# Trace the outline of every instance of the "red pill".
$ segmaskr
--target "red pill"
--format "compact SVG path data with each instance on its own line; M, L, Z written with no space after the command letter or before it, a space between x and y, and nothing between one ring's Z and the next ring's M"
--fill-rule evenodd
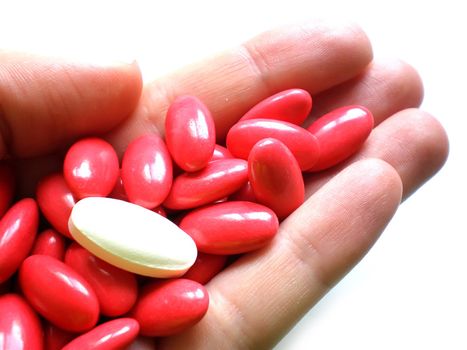
M64 176L71 190L79 199L94 196L105 197L112 191L117 181L119 174L119 163L117 155L112 146L107 142L101 139L92 137L83 139L77 142L70 147L64 159Z
M182 278L169 280L153 282L143 287L142 292L133 310L131 311L130 316L136 319L140 325L140 333L145 336L169 336L180 332L200 321L207 311L209 303L209 298L206 290L200 283Z
M243 253L257 249L266 245L274 236L278 229L278 218L272 210L262 205L255 203L238 201L240 202L226 202L204 207L190 212L180 221L180 228L191 236L195 242L200 252L225 255Z
M224 159L211 162L203 169L194 173L186 173L179 176L175 179L170 193L163 205L171 209L187 209L192 208L220 200L241 188L247 181L248 175L247 162L240 159Z
M302 170L306 170L312 167L318 159L320 153L318 141L315 136L303 128L291 123L281 121L265 119L252 119L239 122L232 127L227 135L227 147L232 154L236 157L244 159L248 159L248 155L255 144L259 141L265 138L274 138L284 143L291 151L297 160Z
M8 164L1 162L0 165L0 219L8 209L13 198L15 187L15 179L12 171Z
M173 170L171 159L164 141L158 136L154 134L149 134L140 137L132 141L125 152L123 157L121 175L123 181L123 185L129 201L149 209L155 208L162 203L169 193L172 183Z
M64 236L52 229L47 229L42 232L38 234L31 252L31 255L37 254L42 255L48 255L53 257L59 260L63 260L65 253L65 240Z
M61 173L55 173L44 177L39 183L36 192L36 197L40 210L50 224L60 233L69 238L72 238L68 228L68 220L72 209L76 202L75 196L74 196Z
M9 350L43 350L43 336L40 321L37 315L24 299L18 295L13 294L0 295L0 349Z
M305 189L304 182L300 168L295 158L288 148L281 142L275 139L268 138L260 141L253 147L248 158L249 168L249 180L255 197L259 203L263 204L274 211L279 219L284 219L296 209L304 202Z
M217 144L216 143L212 157L210 161L213 161L223 159L234 158L230 152L227 148Z
M204 285L208 282L218 273L223 269L227 261L227 255L217 255L202 253L198 253L197 259L193 265L183 276L183 278L192 280Z
M70 267L59 260L45 255L34 255L27 258L23 263L19 271L19 280L21 288L27 300L36 311L50 322L58 327L71 332L84 332L94 327L97 322L99 315L99 304L96 296L88 282Z
M318 140L320 147L320 157L316 164L308 170L313 171L317 171L325 169L335 165L349 157L357 151L363 144L369 135L373 127L374 123L373 117L370 111L361 106L347 106L332 111L316 120L308 129Z
M44 326L44 342L45 350L60 350L73 339L77 336L75 333L68 332L61 329L47 322Z
M90 284L98 299L101 313L106 316L118 316L122 315L130 310L134 304L137 298L137 283L135 275L111 265L96 257L76 243L72 243L67 250L65 257L65 263L71 267L77 272Z
M138 335L139 329L139 325L136 320L129 318L119 318L103 323L91 330L79 336L66 345L62 350L107 350L124 349L132 343Z
M8 210L0 221L0 283L4 282L12 276L20 266L23 261L28 255L34 243L34 240L37 233L38 222L39 216L36 202L32 198L27 198L19 201Z
M289 122L297 125L301 125L304 122L311 110L312 104L312 99L310 95L307 91L300 89L290 89L278 93L260 102L247 112L240 120L256 119L263 118L279 120Z
M168 149L172 157L178 166L188 172L197 171L205 167L212 158L216 139L215 126L210 111L197 97L186 95L175 98L168 110L165 123L165 137Z

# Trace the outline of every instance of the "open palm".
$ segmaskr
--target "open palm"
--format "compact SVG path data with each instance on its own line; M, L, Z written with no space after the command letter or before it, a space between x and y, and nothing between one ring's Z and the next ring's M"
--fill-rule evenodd
M312 93L314 105L310 120L340 106L351 104L364 105L374 113L375 129L359 153L339 167L306 178L307 200L282 223L277 237L267 247L242 257L209 282L210 308L200 323L180 335L160 340L158 349L258 349L271 347L347 272L361 259L375 241L395 212L401 200L410 195L441 167L447 156L447 139L443 129L433 117L417 108L422 101L423 89L420 79L414 69L401 61L373 60L370 43L364 33L354 25L331 26L314 22L288 26L265 33L239 47L146 85L141 92L141 77L136 63L101 67L70 63L0 51L0 157L23 158L17 164L20 186L25 194L34 187L34 179L57 164L52 156L42 157L54 151L58 159L64 148L79 137L92 134L104 135L121 154L131 140L142 133L157 132L163 135L165 113L170 103L176 96L184 94L196 95L209 107L215 120L218 137L221 141L230 127L250 108L265 97L289 88L302 88Z

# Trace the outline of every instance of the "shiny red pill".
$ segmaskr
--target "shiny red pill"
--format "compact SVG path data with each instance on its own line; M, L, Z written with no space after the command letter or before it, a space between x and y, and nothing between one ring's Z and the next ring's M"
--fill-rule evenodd
M303 128L294 124L282 121L266 119L253 119L242 121L234 125L228 132L226 141L228 150L236 157L243 159L248 159L248 155L255 144L259 141L265 138L274 138L284 143L291 151L297 160L302 170L306 170L310 168L315 164L319 157L320 152L318 142L315 136Z
M132 141L129 145L124 154L122 162L121 176L124 188L129 201L149 209L154 208L161 204L168 194L171 187L173 174L172 161L164 141L158 135L152 134L148 134L140 137Z
M48 255L53 257L59 260L63 260L65 253L65 244L66 244L64 236L52 229L46 229L37 235L33 248L31 252L31 255L37 254L42 255Z
M77 201L76 199L61 173L54 173L43 178L39 183L36 190L36 196L37 202L42 213L50 224L60 233L69 238L72 238L68 228L68 220L73 207Z
M312 106L312 99L309 93L304 90L296 88L282 91L267 98L256 105L247 112L239 121L245 120L263 118L279 120L289 122L298 125L302 124L310 113Z
M223 269L227 261L227 255L216 255L203 253L199 252L196 260L192 267L183 275L183 278L192 280L204 285L208 282L218 273Z
M97 297L91 287L85 279L66 264L57 259L44 255L32 255L24 261L19 271L19 280L22 291L27 300L36 311L51 323L62 329L73 332L84 332L94 327L98 320L99 314L99 305Z
M12 170L8 164L1 162L0 165L0 219L8 209L13 198L15 190L15 179Z
M66 251L65 259L65 263L71 267L85 279L90 284L98 299L100 307L101 314L114 317L122 315L129 311L136 301L138 292L136 277L131 273L115 267L96 257L88 251L80 246L76 243L72 243Z
M346 159L356 152L363 144L371 132L374 125L373 117L370 111L364 107L360 106L346 106L334 110L319 118L311 124L308 129L318 140L320 147L320 157L313 167L308 170L313 171L317 171L325 169L335 165Z
M249 202L237 201L239 202L226 202L208 206L189 212L181 221L179 227L191 236L195 242L200 252L223 255L244 253L250 251L263 247L274 237L278 229L279 222L275 213L270 209L260 204Z
M41 325L39 318L33 310L21 296L13 294L0 295L0 349L9 350L43 350L43 335Z
M259 203L263 204L274 211L279 219L283 219L290 214L301 205L304 201L305 190L303 177L299 166L295 158L288 148L281 142L275 139L268 138L260 141L253 147L248 158L249 168L249 180L255 197Z
M140 333L145 336L169 336L180 332L195 324L200 321L207 311L209 303L209 298L206 290L200 283L182 278L153 282L143 287L137 303L134 308L130 313L130 316L136 319L140 325Z
M137 321L131 318L119 318L101 324L89 331L75 338L71 342L64 346L62 350L107 350L124 349L132 343L138 335L139 329L139 325Z
M229 196L229 200L232 201L242 201L257 202L257 200L254 194L250 181L249 181L244 185L237 191L231 195Z
M241 188L247 182L248 176L247 161L240 159L223 159L211 162L203 169L197 172L191 173L185 173L175 178L171 191L164 204L167 208L179 210L193 208L220 200Z
M33 246L37 232L39 216L37 205L35 201L29 197L21 200L15 204L8 210L0 221L0 283L4 282L12 276L20 266L23 261L28 255Z
M105 197L112 191L117 181L119 174L119 161L116 153L112 146L107 142L99 138L92 137L83 139L75 143L70 147L65 156L63 170L65 178L71 190L79 199L94 196Z
M171 104L167 112L165 123L165 137L168 149L176 164L182 169L188 172L196 171L205 167L212 157L216 140L215 126L210 112L206 106L197 98L189 95L185 95L176 98Z

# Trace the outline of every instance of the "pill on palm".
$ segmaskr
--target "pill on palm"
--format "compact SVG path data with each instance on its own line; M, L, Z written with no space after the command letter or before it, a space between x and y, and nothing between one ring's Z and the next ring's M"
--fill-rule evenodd
M320 171L335 165L341 162L356 152L363 144L369 135L374 125L372 113L364 107L352 105L339 108L328 113L319 118L310 125L308 131L315 135L320 145L320 156L318 161L308 170L313 171Z
M70 188L78 199L91 196L106 196L111 192L114 187L119 175L119 162L116 152L110 144L99 138L92 137L83 139L77 142L70 147L65 157L63 169L64 176Z
M192 266L196 258L197 252L196 245L190 237L171 221L152 211L134 204L110 198L88 197L78 202L73 208L69 222L70 231L76 241L94 255L107 262L124 270L146 276L164 278L181 276Z
M301 125L304 122L311 110L312 104L312 99L309 93L304 90L295 88L283 91L271 96L260 102L249 110L239 121L260 118L265 118L286 121L297 125Z
M248 159L249 152L257 142L265 138L275 138L284 143L291 151L297 160L302 170L306 170L310 168L317 162L320 152L318 141L314 135L305 129L292 123L282 121L267 119L252 119L242 121L234 125L230 130L227 135L226 143L229 150L234 156L243 159Z

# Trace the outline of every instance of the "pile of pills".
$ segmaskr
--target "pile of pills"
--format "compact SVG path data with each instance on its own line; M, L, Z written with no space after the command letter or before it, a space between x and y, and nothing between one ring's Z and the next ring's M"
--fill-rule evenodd
M167 111L165 140L154 134L143 135L130 143L120 162L112 146L100 138L85 138L72 145L64 159L62 172L48 175L37 184L36 199L24 198L12 205L14 179L11 171L4 163L0 167L0 331L0 349L102 349L131 348L148 337L162 337L176 334L199 322L208 310L209 296L203 285L223 269L229 256L246 253L266 246L276 234L280 222L303 203L305 195L303 173L324 170L345 160L360 148L373 128L373 116L362 106L347 106L332 111L313 122L308 128L302 127L312 108L312 97L302 89L290 89L270 97L252 108L228 132L225 145L216 144L215 126L210 111L194 96L178 96ZM49 225L37 234L41 214Z

